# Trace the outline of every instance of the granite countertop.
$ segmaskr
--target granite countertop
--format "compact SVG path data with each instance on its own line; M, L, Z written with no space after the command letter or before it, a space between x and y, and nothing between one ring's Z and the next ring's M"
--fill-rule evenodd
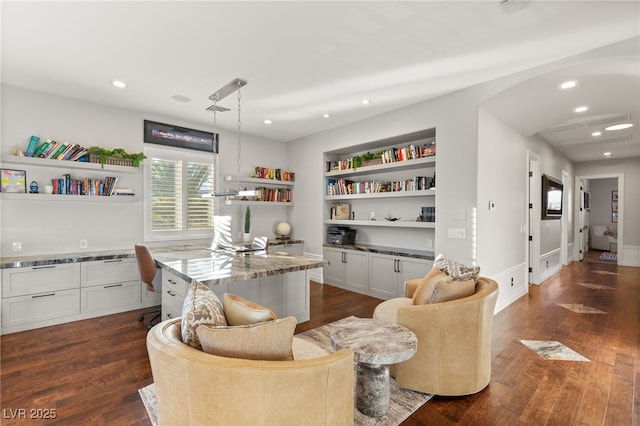
M275 251L255 251L243 253L237 253L221 250L211 250L203 246L191 245L149 248L154 259L160 264L171 272L186 280L195 279L208 286L292 272L323 267L327 261Z
M429 260L435 260L435 253L431 251L382 246L363 244L348 244L350 245L324 243L323 246L329 248L340 248L344 249L369 252L390 255Z
M0 269L40 266L81 262L103 260L107 260L129 258L135 258L135 253L133 249L123 249L119 250L99 251L89 251L73 253L51 254L5 257L0 258ZM291 239L268 239L268 246L275 246L289 244L303 244L305 240ZM149 246L150 251L153 248Z

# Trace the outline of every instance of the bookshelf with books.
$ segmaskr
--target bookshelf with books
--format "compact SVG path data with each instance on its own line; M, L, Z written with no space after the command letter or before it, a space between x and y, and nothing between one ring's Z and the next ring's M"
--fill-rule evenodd
M1 157L2 168L17 169L25 170L27 183L34 181L38 183L39 193L29 193L29 187L25 194L15 194L1 193L2 199L37 199L43 201L59 201L71 199L93 201L100 199L115 201L132 201L138 199L133 188L139 185L137 173L141 170L135 167L83 162L20 156L14 155L6 155Z
M256 196L250 197L243 197L239 196L229 197L225 202L226 205L237 205L289 206L294 206L293 188L295 184L295 173L288 171L283 171L280 169L272 169L261 167L255 167L255 175L246 177L228 176L224 177L224 182L240 186L240 191L245 189L256 191Z
M436 163L436 147L435 128L351 147L349 152L342 150L325 153L324 193L325 205L325 224L334 226L335 220L330 213L336 203L345 202L349 203L354 214L340 221L357 226L412 228L422 229L435 227ZM363 166L367 157L375 156L378 160ZM428 220L422 213L426 206L430 214ZM373 215L377 211L382 214Z
M404 281L410 277L423 276L430 268L434 259L436 222L436 129L433 128L330 151L324 153L324 206L323 221L325 240L322 254L329 263L323 278L324 283L385 299L404 295Z

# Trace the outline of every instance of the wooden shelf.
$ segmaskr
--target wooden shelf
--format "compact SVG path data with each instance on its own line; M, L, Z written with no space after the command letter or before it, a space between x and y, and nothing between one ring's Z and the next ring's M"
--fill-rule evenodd
M396 221L388 221L384 219L379 220L325 220L324 223L328 225L360 226L380 227L401 228L406 228L429 229L435 228L436 224L435 222L427 222L405 221L400 220Z
M140 168L136 167L122 166L105 164L104 166L98 163L80 162L76 161L58 160L29 157L24 157L8 155L1 156L2 164L16 164L28 166L47 167L62 169L76 169L89 170L103 172L129 173L133 174L139 172Z
M325 177L336 177L364 175L369 174L397 170L408 170L428 167L432 164L435 168L436 156L429 156L416 159L395 162L376 165L359 167L356 169L349 169L325 172Z
M428 189L430 190L410 191L383 192L359 194L337 195L325 196L325 200L345 200L368 199L397 198L417 197L434 196L436 195L436 189Z

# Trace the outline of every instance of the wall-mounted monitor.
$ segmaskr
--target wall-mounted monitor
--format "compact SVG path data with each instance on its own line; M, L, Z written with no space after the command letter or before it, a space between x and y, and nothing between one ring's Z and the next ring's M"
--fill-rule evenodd
M167 124L144 120L144 142L182 148L218 153L218 134Z
M542 220L560 219L563 213L563 186L560 181L547 175L542 175Z

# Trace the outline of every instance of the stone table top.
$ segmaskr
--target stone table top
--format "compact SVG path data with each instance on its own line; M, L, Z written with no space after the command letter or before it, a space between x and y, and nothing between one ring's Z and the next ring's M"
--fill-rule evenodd
M394 364L408 360L414 355L417 349L417 337L411 330L399 324L371 318L354 318L345 318L337 325L332 326L331 335L331 342L334 349L349 348L354 351L354 358L356 362L371 364Z

